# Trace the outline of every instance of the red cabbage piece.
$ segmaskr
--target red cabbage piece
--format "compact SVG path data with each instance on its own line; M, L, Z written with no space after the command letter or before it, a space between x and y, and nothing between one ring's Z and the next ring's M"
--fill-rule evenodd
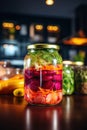
M56 81L61 81L62 79L62 74L56 74L53 76L53 80Z
M29 84L30 89L34 90L32 91L37 91L40 86L40 84L38 80L37 79L33 79Z
M25 70L24 76L25 74L25 86L29 86L32 90L37 91L39 86L40 87L41 87L45 89L56 90L62 89L62 72L61 74L57 74L57 71L51 70L52 71L48 70L38 70L40 71L34 70Z

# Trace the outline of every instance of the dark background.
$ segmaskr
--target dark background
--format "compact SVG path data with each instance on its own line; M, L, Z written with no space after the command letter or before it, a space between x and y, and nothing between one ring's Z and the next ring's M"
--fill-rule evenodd
M28 33L25 37L24 35L24 37L20 35L17 32L16 35L15 40L16 40L14 44L20 49L20 55L12 56L8 57L1 51L4 44L8 44L9 46L10 41L3 41L2 30L2 22L5 21L11 21L16 23L14 24L20 24L18 25L24 24L26 25L28 29L29 29L29 27L32 23L43 24L44 26L45 27L50 24L55 24L59 26L61 31L60 32L59 36L59 40L57 44L60 44L60 52L64 60L69 59L70 59L69 55L69 51L71 50L75 50L78 53L79 50L82 50L86 52L87 54L87 46L79 46L64 45L62 42L63 39L66 39L74 35L82 28L86 35L87 37L87 20L86 16L87 12L87 0L55 0L55 1L54 5L50 6L48 6L45 4L45 0L13 0L15 1L9 0L1 0L0 3L0 44L0 52L1 54L0 59L3 60L9 60L9 58L12 62L12 59L21 60L19 59L23 60L27 52L27 45L31 43L30 38ZM47 42L47 33L45 30L43 35L44 37L44 42ZM26 31L29 33L29 30ZM87 61L86 59L85 61Z
M67 18L66 17L70 18L74 17L74 13L75 9L76 8L80 5L83 4L87 4L87 0L55 0L55 4L52 6L48 6L45 4L45 0L1 0L0 3L0 12L8 12L20 14L37 15L46 16L50 17L48 16L56 17L54 16L59 17L63 17Z

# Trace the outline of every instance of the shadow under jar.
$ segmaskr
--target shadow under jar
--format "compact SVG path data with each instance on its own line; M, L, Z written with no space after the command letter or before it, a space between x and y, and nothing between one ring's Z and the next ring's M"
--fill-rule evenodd
M35 105L55 105L61 102L62 98L62 58L58 52L59 48L59 46L51 44L48 44L43 43L39 44L33 44L28 46L28 54L25 56L24 61L24 76L25 86L24 84L25 89L25 93L24 97L26 101L30 104Z

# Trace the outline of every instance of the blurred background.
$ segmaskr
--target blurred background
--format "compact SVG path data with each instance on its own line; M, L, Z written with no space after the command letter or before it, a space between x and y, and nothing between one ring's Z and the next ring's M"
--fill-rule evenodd
M60 53L64 59L62 60L80 61L85 63L83 64L87 64L87 12L87 0L58 0L14 0L16 1L8 0L1 0L0 5L0 61L6 60L11 62L11 64L15 67L23 67L23 59L27 52L27 45L34 43L40 42L43 43L49 43L58 44L60 47ZM53 3L53 5L49 5L49 1Z

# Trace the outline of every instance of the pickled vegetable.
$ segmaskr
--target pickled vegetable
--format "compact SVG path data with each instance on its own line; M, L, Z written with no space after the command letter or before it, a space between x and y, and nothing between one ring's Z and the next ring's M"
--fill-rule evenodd
M30 64L28 63L30 68L32 66L33 68L33 66L37 69L39 68L37 67L44 66L54 64L54 65L57 64L62 64L62 59L58 53L58 51L56 50L54 51L53 49L49 49L39 50L39 49L35 51L35 50L29 52L27 56L26 55L25 60L28 58L32 59L32 63L31 61ZM25 62L25 67L27 63L27 62Z
M22 74L18 74L14 76L13 77L8 79L9 80L0 80L0 94L12 94L15 89L20 88L24 88L24 78Z
M47 90L50 92L48 93L56 93L56 95L58 95L57 97L59 97L59 95L58 93L60 92L62 95L62 91L60 91L58 90L62 90L62 73L61 66L59 67L60 66L56 67L55 66L55 70L50 70L50 66L48 69L49 70L45 70L43 69L37 70L33 68L31 70L31 67L29 71L29 69L26 69L24 74L25 76L25 88L26 88L34 92L35 94L35 91L38 97L38 91L40 91L40 88L44 90L44 91ZM25 98L28 97L26 98L28 99L26 100L30 100L30 98L27 94L26 94ZM58 100L59 98L56 100L56 103L60 102ZM41 67L43 68L47 68L46 65L45 67ZM33 97L36 98L36 96ZM49 105L50 103L50 102L48 103ZM31 102L34 103L36 102ZM43 102L38 102L41 103ZM46 94L45 96L47 96ZM48 102L44 102L46 103ZM52 68L52 65L51 66ZM25 90L26 92L26 89Z
M36 90L36 92L31 90L30 88L26 87L25 90L25 96L24 96L26 100L27 101L31 104L32 104L47 105L45 104L50 105L56 104L55 105L59 103L62 99L62 91L60 90L52 91L54 90L44 89L40 87L39 87L37 92Z
M17 97L23 97L24 95L24 88L18 88L13 90L13 95Z
M62 89L62 71L60 70L61 71L56 70L58 71L52 70L54 71L50 70L38 70L38 71L33 69L33 70L26 69L24 74L25 76L25 86L29 86L32 90L37 91L39 86L40 86L47 89L54 90Z

